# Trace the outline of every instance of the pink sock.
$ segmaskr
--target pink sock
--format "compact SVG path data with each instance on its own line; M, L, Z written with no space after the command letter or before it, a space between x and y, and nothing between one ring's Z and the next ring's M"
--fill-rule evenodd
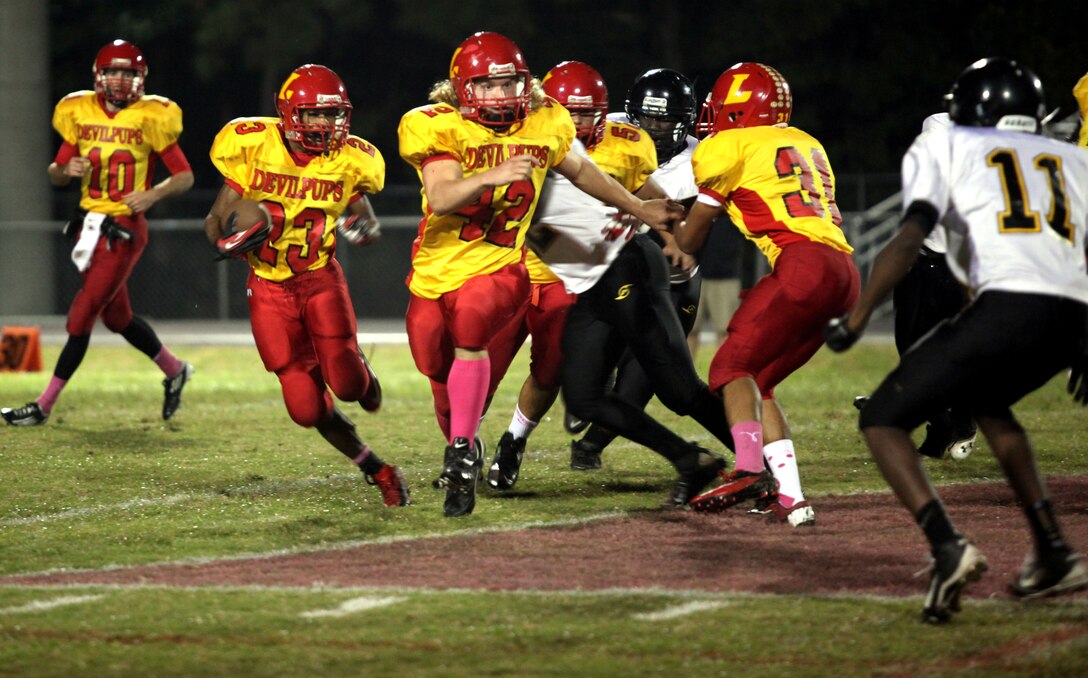
M68 381L54 376L53 376L46 388L37 401L43 413L47 414L51 412L60 394Z
M182 363L164 344L153 360L168 378L177 375L183 367Z
M450 439L461 437L465 438L471 442L475 438L485 402L490 381L490 359L485 357L478 360L467 360L455 359L450 369L447 385L450 402Z
M372 451L365 443L362 448L358 454L353 458L352 457L352 462L357 465L361 465L372 452Z
M755 421L745 421L732 426L731 431L736 449L736 469L754 473L762 472L765 468L763 454L763 436L761 423Z

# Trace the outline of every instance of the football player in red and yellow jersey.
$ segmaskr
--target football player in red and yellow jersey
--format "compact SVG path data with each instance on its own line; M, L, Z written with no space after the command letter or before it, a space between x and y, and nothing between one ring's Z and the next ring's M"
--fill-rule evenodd
M524 241L547 171L553 169L570 179L578 188L649 223L661 225L679 215L666 201L640 201L591 163L568 151L575 132L569 113L546 97L532 77L520 49L508 37L483 31L464 40L451 58L449 78L432 88L430 104L405 113L398 128L401 156L417 170L422 184L423 217L412 253L412 270L407 281L411 294L407 317L409 342L417 367L431 382L438 422L447 441L443 471L435 485L446 489L445 516L470 514L475 506L475 485L483 464L482 451L474 442L492 378L488 346L496 333L512 320L529 298L529 281L524 261Z
M369 245L380 237L380 227L367 196L384 188L385 162L375 146L350 133L351 104L341 78L325 66L310 64L294 69L281 86L275 99L279 118L238 118L228 123L216 136L210 152L211 160L224 177L224 185L204 222L206 235L226 256L245 257L251 269L246 288L254 340L266 369L278 377L290 418L300 426L313 427L334 447L350 459L379 489L386 506L408 505L409 491L396 467L383 462L358 435L351 420L335 406L329 390L343 401L358 402L369 413L379 410L382 392L376 376L357 345L357 319L342 270L335 257L337 231L355 245ZM234 223L232 206L243 198L259 201L270 217L270 230L251 239L246 247L229 251L231 232L251 225Z
M1078 81L1073 89L1073 93L1074 97L1078 103L1081 121L1077 144L1082 147L1088 148L1088 74L1084 74Z
M517 405L508 429L501 438L488 471L488 482L494 489L511 489L517 481L527 439L559 395L562 360L561 342L567 313L577 296L567 291L563 283L532 250L527 250L526 262L531 286L530 302L488 345L492 368L492 381L489 393L493 394L514 357L528 336L532 335L530 371L521 388ZM541 81L544 92L568 110L575 126L577 136L596 165L619 182L628 191L641 197L657 198L666 195L649 177L657 167L653 139L631 124L607 120L608 91L601 75L589 65L578 61L565 61L552 68Z
M166 98L143 94L148 68L142 51L127 40L115 40L99 50L92 68L96 90L75 92L64 97L54 108L53 126L64 141L47 171L52 185L63 188L75 177L81 184L80 214L65 230L79 241L73 251L73 261L82 273L83 283L69 310L66 327L68 337L48 386L37 400L19 408L4 408L0 413L9 425L39 425L46 422L60 394L84 358L96 319L100 317L106 327L149 356L164 373L165 398L161 416L168 421L179 407L182 390L195 369L172 354L144 319L134 316L126 284L148 241L146 213L157 201L184 192L193 185L193 175L178 142L182 129L182 113L178 105ZM172 175L152 187L155 159L162 161Z
M780 382L808 361L821 347L823 326L855 305L861 287L835 201L834 177L823 146L809 134L789 125L793 101L788 82L775 69L759 63L739 63L721 74L706 101L700 126L714 132L697 146L691 162L700 193L685 222L675 231L678 244L692 254L700 249L713 219L727 212L732 223L765 254L773 270L750 290L729 322L728 337L710 363L710 388L723 391L726 412L736 445L736 468L725 484L692 500L692 506L713 508L770 495L778 484L777 499L763 508L794 526L815 524L814 512L803 497L790 431L773 391Z

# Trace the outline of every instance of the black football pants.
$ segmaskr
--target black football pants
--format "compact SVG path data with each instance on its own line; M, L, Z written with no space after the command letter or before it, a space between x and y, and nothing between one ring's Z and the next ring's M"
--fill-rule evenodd
M669 290L668 263L660 248L647 237L639 234L629 242L603 277L593 288L581 294L569 313L563 337L564 363L562 376L563 392L567 408L573 415L598 425L674 459L690 448L681 438L648 415L641 407L632 404L607 389L608 378L626 349L630 350L649 379L654 392L665 406L678 414L691 416L731 450L733 446L722 402L696 374L686 342L686 336L672 304Z

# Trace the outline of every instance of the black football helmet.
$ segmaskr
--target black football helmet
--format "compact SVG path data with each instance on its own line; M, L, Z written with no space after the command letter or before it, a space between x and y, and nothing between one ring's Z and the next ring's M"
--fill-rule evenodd
M987 58L976 61L963 71L945 97L950 118L956 125L988 127L1009 130L1036 133L1041 130L1041 121L1046 114L1043 88L1040 80L1031 70L1013 60L1002 58Z
M678 71L663 68L646 71L635 80L628 92L625 105L625 111L630 122L644 129L654 141L659 164L665 163L685 148L688 136L692 134L696 120L696 104L692 82Z

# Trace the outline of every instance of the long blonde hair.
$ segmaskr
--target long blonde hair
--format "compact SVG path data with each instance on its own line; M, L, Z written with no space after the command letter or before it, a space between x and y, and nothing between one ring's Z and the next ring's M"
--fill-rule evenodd
M460 102L452 83L448 78L437 82L432 86L428 95L428 100L438 103L444 103L456 109L460 109ZM538 78L533 77L530 81L530 98L529 111L536 111L542 106L547 96L542 87L541 82Z

